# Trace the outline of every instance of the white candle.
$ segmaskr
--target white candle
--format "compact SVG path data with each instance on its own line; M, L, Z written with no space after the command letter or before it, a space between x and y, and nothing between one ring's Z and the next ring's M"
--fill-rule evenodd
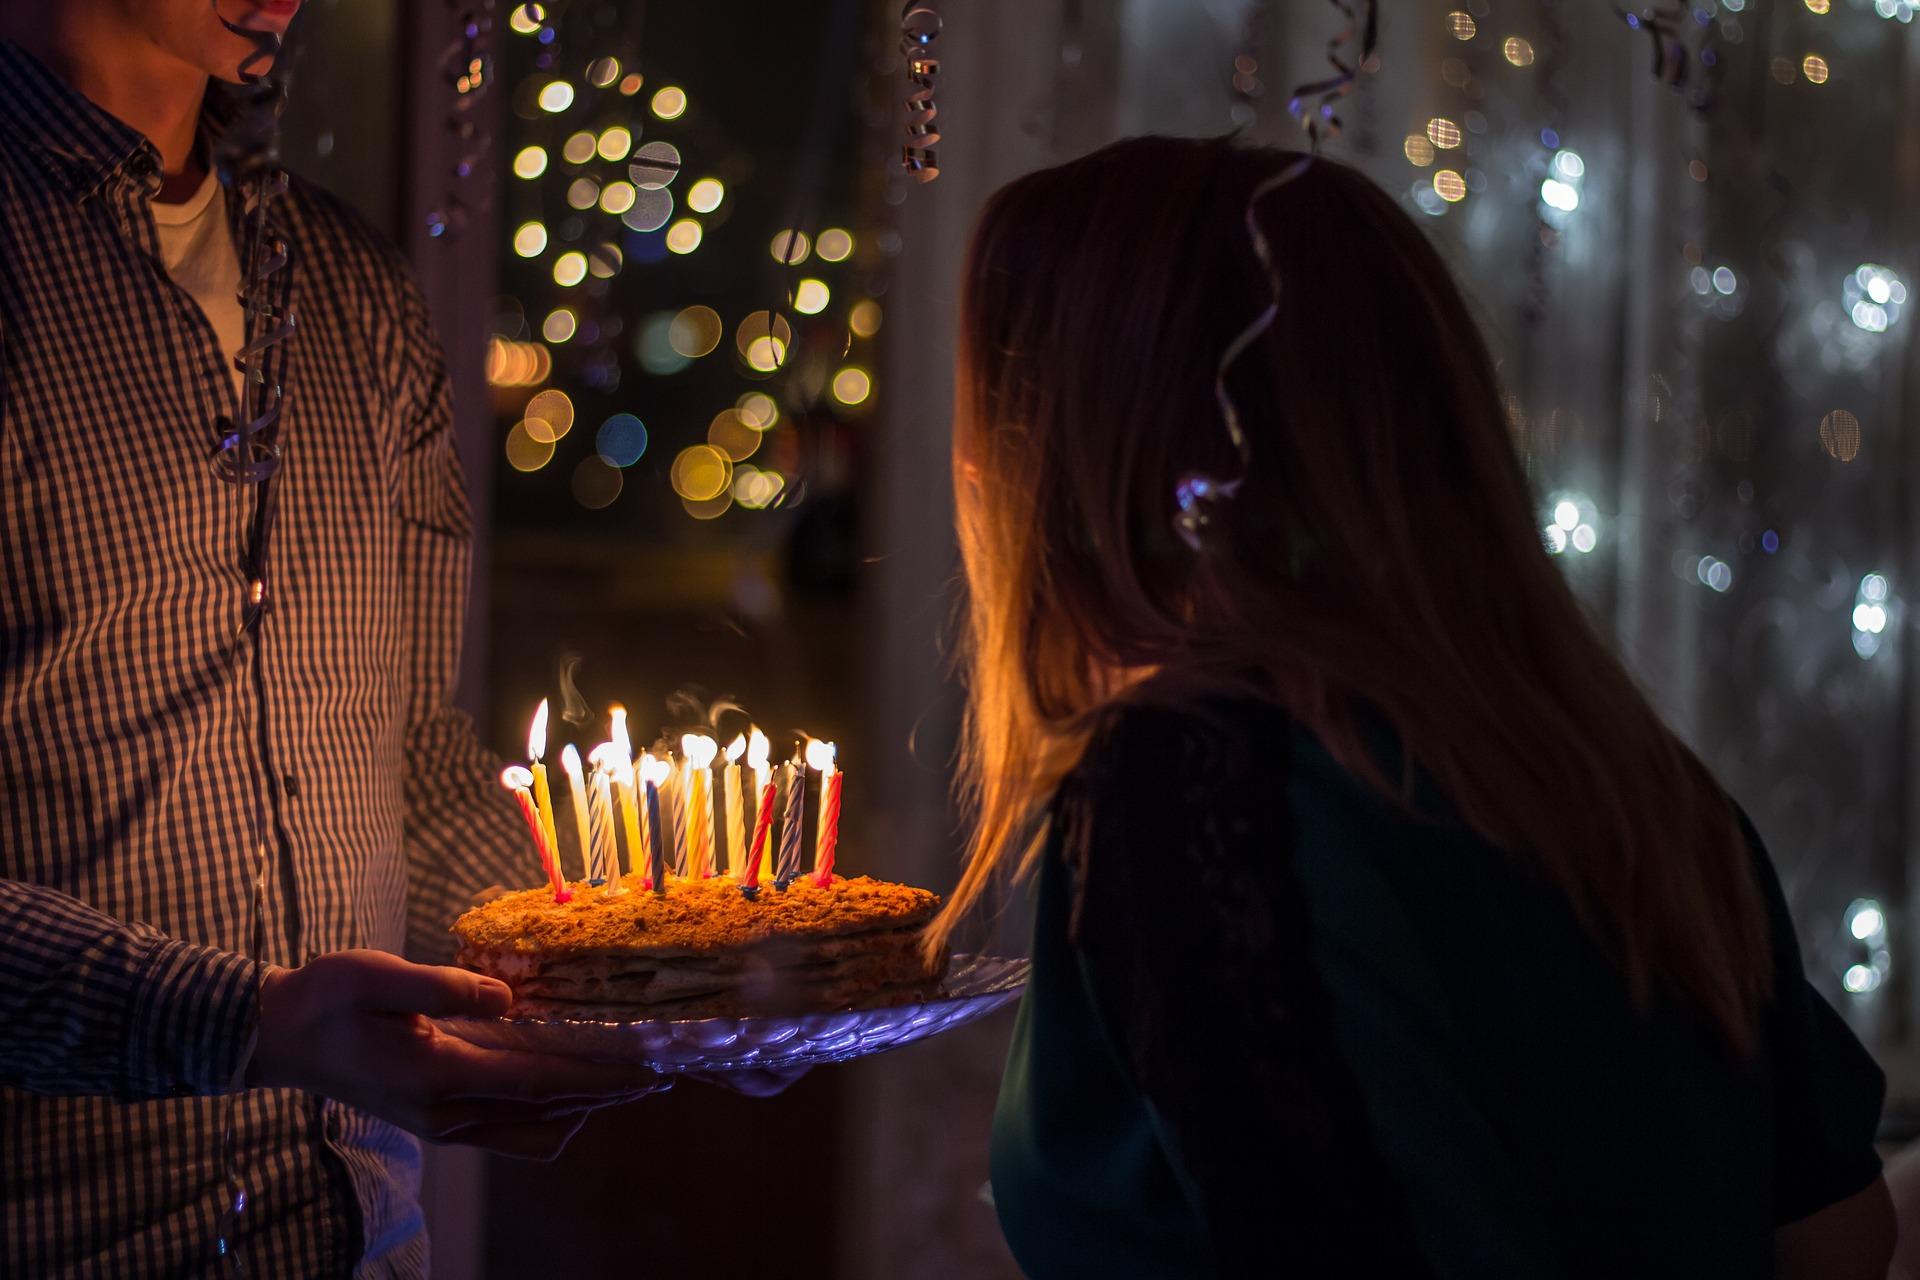
M588 803L583 767L578 751L571 743L563 748L561 755L562 767L568 778L583 867L583 878L592 878L592 849Z

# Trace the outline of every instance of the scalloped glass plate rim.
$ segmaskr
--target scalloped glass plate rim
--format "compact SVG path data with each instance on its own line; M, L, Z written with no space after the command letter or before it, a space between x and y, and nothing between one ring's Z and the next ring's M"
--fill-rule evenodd
M919 1041L976 1020L1015 999L1025 987L1030 961L978 955L955 955L939 996L890 1006L803 1014L679 1020L609 1021L531 1018L445 1018L437 1023L449 1033L483 1047L559 1054L625 1063L663 1073L757 1070L848 1061Z

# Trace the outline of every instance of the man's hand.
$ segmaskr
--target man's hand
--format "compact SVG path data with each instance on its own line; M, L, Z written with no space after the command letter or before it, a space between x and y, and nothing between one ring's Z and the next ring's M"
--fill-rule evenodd
M300 968L273 971L262 988L258 1043L248 1073L249 1085L294 1087L361 1108L428 1141L472 1145L523 1158L553 1159L596 1107L628 1101L668 1087L661 1078L638 1069L553 1055L483 1049L448 1035L433 1024L433 1017L505 1014L512 998L508 986L494 979L456 968L417 965L381 951L355 950L325 955Z

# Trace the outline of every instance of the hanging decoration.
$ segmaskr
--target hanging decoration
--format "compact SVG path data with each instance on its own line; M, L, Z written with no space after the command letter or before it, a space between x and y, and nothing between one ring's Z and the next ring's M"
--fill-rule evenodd
M930 50L942 31L942 19L931 4L907 0L902 9L900 50L905 58L910 91L906 99L906 143L902 150L902 168L923 183L933 181L939 174L936 149L941 136L936 124L935 81L939 71L939 60L931 55Z
M444 124L452 140L453 157L446 190L438 206L426 215L429 235L447 240L458 236L474 213L484 211L492 201L487 183L479 184L480 194L471 205L467 196L476 186L470 181L491 146L491 134L481 123L480 107L494 80L492 44L495 0L449 0L449 8L457 14L458 32L441 55L439 66L454 96ZM528 5L527 9L539 11L540 5Z

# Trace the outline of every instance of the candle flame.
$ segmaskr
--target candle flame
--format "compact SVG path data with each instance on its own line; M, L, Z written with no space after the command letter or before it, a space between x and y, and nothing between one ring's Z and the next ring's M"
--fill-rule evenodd
M834 772L837 753L837 744L809 738L805 746L805 761L809 768L820 772L825 776L830 776Z
M617 775L622 763L626 763L626 758L621 755L615 743L608 741L593 747L587 755L587 761L595 770Z
M502 770L499 780L502 786L514 790L523 790L533 787L533 774L528 768L518 765L509 765Z
M616 703L609 708L611 722L610 741L609 745L619 752L622 757L628 761L630 768L633 752L627 726L627 712L623 706Z
M725 758L730 763L736 763L747 749L747 741L744 735L737 735L735 739L730 742L725 751Z
M770 742L764 733L756 727L752 729L747 755L749 765L754 769L764 771L769 767L770 757Z
M639 769L642 783L651 783L657 786L664 784L671 775L672 767L668 761L655 756L651 752L642 754Z
M581 779L584 772L581 759L577 750L570 742L563 749L561 753L561 761L563 769L571 779Z
M545 753L549 712L549 704L547 699L542 699L531 723L528 740L528 754L530 759L537 762L541 760Z
M681 741L681 750L688 767L694 769L704 769L710 766L717 751L717 745L712 738L702 734L684 734Z

